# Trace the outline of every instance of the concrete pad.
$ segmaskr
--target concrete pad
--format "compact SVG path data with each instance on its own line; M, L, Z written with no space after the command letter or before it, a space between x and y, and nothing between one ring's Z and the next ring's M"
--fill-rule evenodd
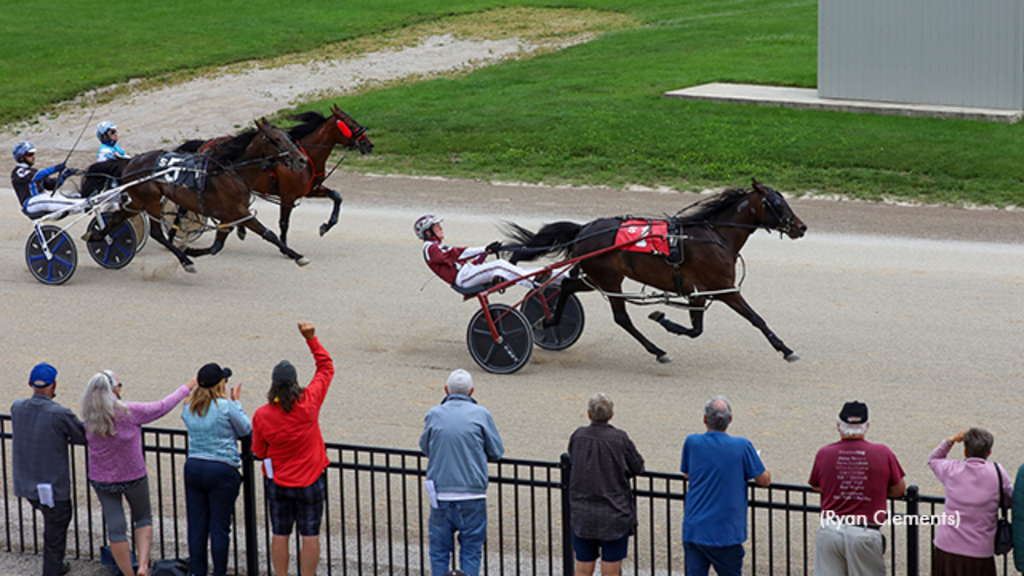
M1002 109L888 102L823 98L819 97L815 89L719 83L711 83L679 90L664 92L663 97L731 103L749 103L766 106L777 106L791 108L920 117L951 118L1007 123L1016 123L1022 119L1022 111Z

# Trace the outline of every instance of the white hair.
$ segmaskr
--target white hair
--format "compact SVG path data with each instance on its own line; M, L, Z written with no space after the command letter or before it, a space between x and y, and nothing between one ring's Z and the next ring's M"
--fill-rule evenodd
M847 423L837 418L839 432L842 437L865 436L868 428L868 423L866 422L858 424L853 424Z
M113 387L119 384L113 372L109 370L105 370L92 376L82 394L80 414L87 432L97 436L112 436L115 431L115 421L119 412L128 415L129 410L126 404L114 394Z

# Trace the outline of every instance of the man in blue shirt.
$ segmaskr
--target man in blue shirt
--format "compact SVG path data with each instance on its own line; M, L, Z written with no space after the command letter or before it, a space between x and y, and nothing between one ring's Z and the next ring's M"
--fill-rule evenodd
M745 438L728 436L726 430L732 420L731 406L723 396L715 396L705 406L704 421L707 433L689 435L683 445L681 471L689 480L684 509L683 540L687 576L706 576L713 565L718 576L740 576L744 553L743 544L747 538L747 481L751 479L760 486L768 486L771 482L770 472L766 470L751 442Z

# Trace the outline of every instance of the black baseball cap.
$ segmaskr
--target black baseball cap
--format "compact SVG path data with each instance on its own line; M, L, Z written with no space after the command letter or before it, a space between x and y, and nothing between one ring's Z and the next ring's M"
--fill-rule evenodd
M231 376L232 372L229 368L221 366L215 363L208 363L201 368L197 375L197 380L199 385L204 388L211 388L215 386L223 380Z
M848 424L856 425L868 422L868 409L866 404L856 401L845 403L839 415L840 420Z

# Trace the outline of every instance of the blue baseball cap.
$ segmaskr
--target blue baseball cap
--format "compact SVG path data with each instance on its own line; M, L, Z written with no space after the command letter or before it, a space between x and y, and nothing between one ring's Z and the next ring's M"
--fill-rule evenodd
M57 375L57 370L51 365L45 362L43 362L36 365L31 372L29 382L33 387L40 388L44 388L55 383Z

